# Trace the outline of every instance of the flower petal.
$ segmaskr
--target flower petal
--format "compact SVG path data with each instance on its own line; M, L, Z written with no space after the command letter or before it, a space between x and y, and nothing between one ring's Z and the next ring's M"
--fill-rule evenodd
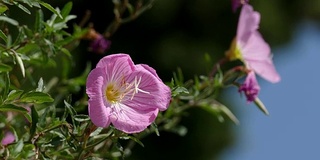
M134 96L132 100L125 101L124 103L129 105L131 107L142 110L152 108L157 108L162 111L167 109L168 108L171 97L171 93L170 88L163 83L160 79L159 77L154 75L155 72L149 72L152 71L151 67L148 68L145 64L144 66L137 66L137 70L132 73L128 78L128 82L132 82L136 79L140 79L141 77L141 81L138 87L138 88L143 91L138 91Z
M1 141L2 146L3 145L7 145L13 143L15 141L15 137L13 133L9 131L7 132L6 132L2 140Z
M137 110L133 108L130 106L124 105L126 104L116 103L118 104L113 104L113 111L110 117L111 121L115 128L122 131L130 134L131 133L135 133L140 132L147 128L155 119L158 113L158 109L152 108L150 108L146 110Z
M91 120L96 126L101 127L105 127L109 125L110 123L109 114L110 116L110 106L108 106L108 104L105 99L104 91L105 85L105 80L102 75L103 75L103 73L102 69L97 68L93 70L92 70L88 77L87 83L87 87L86 91L88 95L91 98L88 100L89 114Z
M248 40L247 44L242 49L242 54L246 64L249 69L253 69L258 75L267 80L273 83L276 83L280 81L280 76L277 72L272 61L270 54L270 49L269 45L265 42L259 32L258 33L257 31L252 34Z
M260 15L258 12L254 11L253 10L252 6L251 6L248 4L244 4L241 11L238 24L237 33L237 39L240 44L240 47L242 44L246 44L251 34L259 28L260 19Z

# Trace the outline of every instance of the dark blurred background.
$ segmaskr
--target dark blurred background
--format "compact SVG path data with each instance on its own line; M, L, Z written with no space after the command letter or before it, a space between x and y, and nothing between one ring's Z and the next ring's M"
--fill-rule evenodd
M164 81L170 81L173 73L180 66L187 80L196 75L207 74L209 69L204 62L204 56L207 52L214 62L219 60L228 48L236 32L239 10L234 14L231 9L231 0L157 0L152 8L132 22L122 25L110 39L112 43L111 47L104 55L88 52L88 42L84 41L80 43L80 47L72 53L77 62L74 76L81 73L87 61L95 63L103 56L115 53L129 53L135 63L145 63L153 67ZM133 151L134 155L127 159L152 160L174 159L195 160L210 160L221 159L223 155L239 141L235 128L241 128L242 126L236 126L228 120L224 123L220 123L216 118L201 110L194 109L189 111L189 115L183 119L182 123L188 128L187 136L181 137L172 133L161 133L160 137L152 135L143 140L145 147L136 146ZM296 26L305 20L319 22L320 16L320 0L310 0L306 1L294 0L251 0L250 3L261 15L260 31L267 42L274 48L280 47L290 42L294 34ZM113 4L111 0L73 0L74 5L72 13L77 15L77 19L71 23L79 23L87 10L91 11L90 21L98 32L104 32L113 19ZM220 100L228 106L239 118L248 116L244 113L238 113L240 107L247 104L243 96L240 102L233 101L228 94L240 95L234 90L223 95ZM294 57L302 53L274 52L276 58L281 53L283 57ZM69 1L47 0L54 6L62 6ZM250 107L258 116L264 116L254 108ZM280 64L285 59L279 59ZM262 87L268 87L269 84Z

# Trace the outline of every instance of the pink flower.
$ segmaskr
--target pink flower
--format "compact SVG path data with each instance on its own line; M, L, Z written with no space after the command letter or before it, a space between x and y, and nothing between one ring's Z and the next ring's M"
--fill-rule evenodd
M95 69L92 70L88 76L86 86L86 92L90 98L88 102L89 108L89 115L92 121L96 126L103 127L108 127L111 123L117 129L127 133L133 133L140 132L147 128L155 119L159 111L163 111L167 109L171 98L171 92L169 87L164 84L157 74L155 70L147 65L141 64L135 65L128 54L115 54L113 55L106 56L99 61Z
M263 78L273 83L280 82L280 77L275 68L272 61L272 57L269 46L264 40L261 35L258 31L260 20L260 14L253 10L252 6L248 4L244 4L241 11L239 20L238 25L236 38L234 40L229 51L226 53L229 59L232 60L239 59L243 61L247 68L247 69L252 70L257 74Z
M7 145L13 143L15 141L15 137L12 132L8 131L9 132L6 132L2 140L1 141L2 146L3 145Z
M254 72L250 71L252 72L249 72L244 82L239 88L239 92L244 92L244 93L246 97L248 102L252 102L256 99L258 94L260 90L260 87L258 83Z
M232 2L232 8L233 12L237 12L235 11L240 7L242 6L240 5L246 4L250 1L248 0L232 0L231 4Z
M100 34L97 35L99 36L95 36L97 37L93 40L92 41L90 44L90 50L96 53L100 53L101 54L108 50L110 48L111 42L111 41L106 39Z

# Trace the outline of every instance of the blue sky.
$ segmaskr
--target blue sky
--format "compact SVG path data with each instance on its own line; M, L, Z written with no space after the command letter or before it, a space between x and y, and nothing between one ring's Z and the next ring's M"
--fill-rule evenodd
M262 79L258 79L262 89L259 96L269 110L270 115L266 116L253 105L246 104L245 98L235 94L231 94L234 100L234 104L237 104L237 115L241 124L233 127L238 137L236 145L225 152L221 159L226 160L320 160L320 73L319 69L320 59L320 25L309 21L304 21L296 27L292 40L285 45L278 48L272 48L274 55L274 62L276 67L282 78L281 82L276 84L272 84ZM229 92L235 92L234 89Z

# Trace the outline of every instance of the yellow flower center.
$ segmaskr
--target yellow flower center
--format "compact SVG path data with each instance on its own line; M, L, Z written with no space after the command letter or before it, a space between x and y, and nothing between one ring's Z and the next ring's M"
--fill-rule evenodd
M232 61L235 60L240 59L238 60L242 60L243 59L240 49L238 48L236 38L234 38L231 44L230 48L226 53L227 58Z
M139 92L147 94L151 94L150 93L139 88L139 87L141 80L141 76L138 80L136 76L134 82L130 83L125 82L124 78L119 84L115 83L112 83L112 82L107 85L105 92L106 99L111 103L117 103L122 101L124 97L128 97L124 99L130 99L132 100L136 93L137 94Z
M115 85L111 84L109 84L106 89L106 97L108 101L114 103L118 101L120 96L120 94L119 89L118 91L115 87Z

